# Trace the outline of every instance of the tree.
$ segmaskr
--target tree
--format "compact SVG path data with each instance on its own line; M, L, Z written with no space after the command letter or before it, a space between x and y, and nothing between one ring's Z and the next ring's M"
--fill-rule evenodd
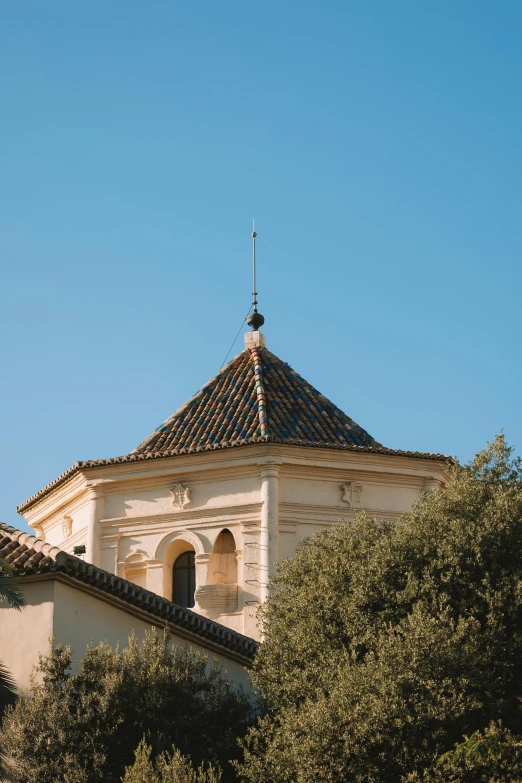
M126 769L125 774L122 779L123 783L221 783L221 772L210 764L206 770L203 762L196 771L190 760L182 755L177 749L173 748L172 755L166 752L160 755L154 762L151 758L152 750L143 740L136 751L134 764Z
M218 666L209 667L206 655L171 646L167 637L150 632L140 644L133 636L122 654L105 643L88 649L82 659L78 674L71 674L71 650L62 646L53 646L49 655L40 659L29 697L20 699L6 714L1 741L4 752L12 761L11 779L16 783L119 783L142 737L146 739L154 758L175 746L197 766L204 762L218 763L223 769L223 783L235 779L228 760L238 756L236 737L243 735L251 719L252 707L244 693L227 682Z
M396 783L434 767L441 754L495 719L516 735L522 734L522 719L519 700L522 694L522 467L500 435L466 467L452 466L452 479L445 489L422 497L399 525L381 523L364 515L313 537L293 559L280 564L263 617L265 640L259 652L254 677L267 713L249 733L240 772L247 783L338 783L342 781Z

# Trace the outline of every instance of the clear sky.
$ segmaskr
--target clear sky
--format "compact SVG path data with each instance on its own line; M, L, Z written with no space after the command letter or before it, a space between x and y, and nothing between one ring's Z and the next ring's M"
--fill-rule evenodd
M466 460L504 427L507 438L522 452L521 394L522 2L441 0L298 1L52 0L0 1L0 252L2 281L0 309L0 520L24 527L14 507L78 460L126 454L219 370L250 302L250 231L254 215L258 229L259 295L268 346L387 447L445 452ZM231 356L243 348L239 338Z

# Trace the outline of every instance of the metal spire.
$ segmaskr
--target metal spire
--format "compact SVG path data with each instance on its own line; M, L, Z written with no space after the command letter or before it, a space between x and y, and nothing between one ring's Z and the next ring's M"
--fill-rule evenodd
M252 234L253 246L253 302L252 304L253 310L247 318L247 322L253 331L258 331L260 327L264 324L265 318L258 312L257 308L258 302L257 303L256 276L256 242L257 234L255 230L255 220L253 220L253 230Z

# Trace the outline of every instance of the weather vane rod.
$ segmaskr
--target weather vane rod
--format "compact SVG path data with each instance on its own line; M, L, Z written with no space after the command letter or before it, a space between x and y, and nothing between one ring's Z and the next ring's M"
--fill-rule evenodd
M253 224L252 238L253 244L253 301L252 305L253 309L252 313L248 316L247 321L248 325L251 326L252 330L257 331L264 323L264 317L257 311L257 283L256 278L257 274L256 257L256 242L257 234L255 230L255 218Z
M255 219L253 219L253 229L252 233L253 247L253 307L254 311L257 311L257 301L256 278L256 242L257 234L255 230Z

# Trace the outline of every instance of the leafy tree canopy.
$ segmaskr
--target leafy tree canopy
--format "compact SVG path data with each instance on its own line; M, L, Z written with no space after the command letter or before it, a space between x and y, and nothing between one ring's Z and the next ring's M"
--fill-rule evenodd
M424 495L398 525L381 523L364 515L313 537L293 559L280 564L263 618L265 637L253 675L267 713L249 734L241 774L247 783L372 783L397 783L436 767L438 758L467 736L498 720L516 735L522 734L520 703L522 688L522 468L501 435L467 466L453 465L451 481L444 490Z
M12 760L11 780L17 783L119 783L142 737L146 739L154 758L174 746L198 766L203 762L217 762L223 769L223 782L235 779L228 762L238 755L236 737L243 735L251 719L251 705L243 692L228 683L217 666L209 667L206 656L170 645L166 636L159 637L151 631L140 644L133 636L123 653L104 644L88 649L82 660L79 673L71 674L71 651L63 646L54 646L49 656L41 658L29 697L20 699L14 708L9 708L5 717L1 741L4 752Z

